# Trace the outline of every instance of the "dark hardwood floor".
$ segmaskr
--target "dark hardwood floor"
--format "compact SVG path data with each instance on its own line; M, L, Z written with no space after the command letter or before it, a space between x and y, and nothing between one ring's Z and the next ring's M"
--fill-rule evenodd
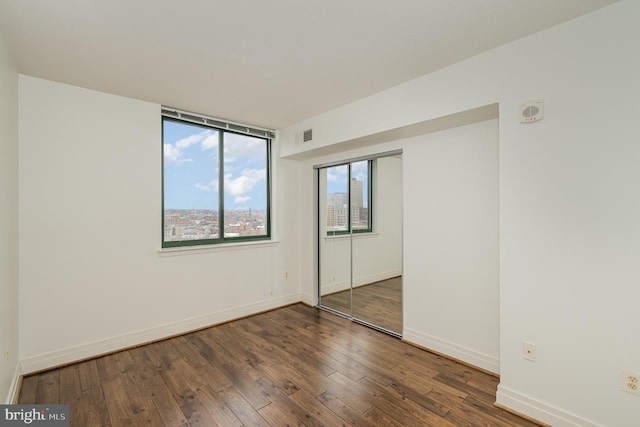
M355 318L402 335L402 276L389 279L353 288L353 301L351 305L351 290L342 291L320 297L323 306L328 307L346 314L350 314Z
M366 426L532 426L536 425L493 406L498 380L494 377L440 356L419 349L392 337L323 311L300 304L283 308L163 341L131 349L23 378L19 403L70 404L72 426L323 426L361 425Z

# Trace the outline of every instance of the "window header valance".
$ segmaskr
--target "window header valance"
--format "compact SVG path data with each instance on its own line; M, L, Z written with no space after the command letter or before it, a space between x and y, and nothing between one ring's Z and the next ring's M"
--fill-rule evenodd
M207 126L239 133L246 134L271 139L275 138L275 130L260 128L254 126L250 126L221 119L209 117L189 112L182 111L171 107L162 106L162 116L164 117L175 118L184 121Z

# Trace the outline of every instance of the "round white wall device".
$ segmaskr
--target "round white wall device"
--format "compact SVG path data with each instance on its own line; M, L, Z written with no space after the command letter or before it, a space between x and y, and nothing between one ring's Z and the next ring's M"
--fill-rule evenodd
M520 123L531 123L539 121L544 117L544 101L540 100L536 101L533 101L522 105L520 109Z

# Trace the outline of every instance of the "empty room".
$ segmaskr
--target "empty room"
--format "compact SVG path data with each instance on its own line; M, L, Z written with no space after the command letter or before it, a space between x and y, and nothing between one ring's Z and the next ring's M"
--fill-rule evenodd
M635 114L640 114L640 3L635 0L543 0L536 2L451 0L365 1L90 1L0 0L0 388L2 425L129 426L369 425L630 427L640 425L640 137Z

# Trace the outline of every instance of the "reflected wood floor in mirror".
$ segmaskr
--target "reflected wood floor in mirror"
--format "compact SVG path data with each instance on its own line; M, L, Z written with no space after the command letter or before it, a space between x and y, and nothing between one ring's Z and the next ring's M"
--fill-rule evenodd
M402 334L402 276L389 279L353 288L353 317L396 333ZM321 305L328 307L349 315L351 311L350 302L350 290L345 290L321 297Z
M445 358L414 347L395 338L336 315L300 304L290 306L169 339L26 377L23 382L19 402L26 404L70 404L71 426L233 426L339 426L350 425L373 426L536 426L530 422L494 406L497 378Z

